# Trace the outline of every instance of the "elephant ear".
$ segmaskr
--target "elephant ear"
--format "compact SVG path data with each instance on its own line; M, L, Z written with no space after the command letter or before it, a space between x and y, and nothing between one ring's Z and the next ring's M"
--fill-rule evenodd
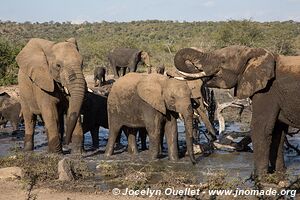
M255 93L263 89L267 86L269 80L270 80L275 77L275 60L274 55L266 51L265 50L265 54L261 55L262 56L255 57L249 60L247 64L244 72L241 76L236 89L236 93L237 97L241 99L253 96Z
M197 79L193 80L187 80L187 84L191 92L191 98L198 98L202 97L201 90L202 84L203 86L203 81L200 79Z
M78 44L77 45L77 40L74 38L70 38L65 41L73 44L76 46L77 51L79 51Z
M140 98L141 98L146 102L152 106L154 108L160 112L164 114L166 114L166 109L165 102L163 97L162 82L160 82L165 80L158 80L161 78L154 76L158 74L150 74L144 79L139 82L137 86L137 92Z
M54 81L50 73L47 58L45 54L44 49L50 48L54 44L51 42L46 40L40 39L31 39L16 57L17 64L19 65L20 70L24 73L39 87L44 90L49 92L53 92L54 90Z

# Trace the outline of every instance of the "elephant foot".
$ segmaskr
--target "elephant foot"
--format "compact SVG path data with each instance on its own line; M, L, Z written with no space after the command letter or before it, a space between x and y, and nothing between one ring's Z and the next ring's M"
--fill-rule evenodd
M48 151L49 153L53 153L62 154L63 152L62 148L50 148L49 146Z
M25 143L24 146L24 151L33 151L33 143L29 142L27 143Z
M108 152L105 152L104 155L105 157L109 157L112 156L112 153Z
M78 144L74 145L71 145L71 154L82 154L83 152L83 150L82 145L76 145Z
M179 157L177 156L169 156L169 160L172 161L178 161L179 159Z

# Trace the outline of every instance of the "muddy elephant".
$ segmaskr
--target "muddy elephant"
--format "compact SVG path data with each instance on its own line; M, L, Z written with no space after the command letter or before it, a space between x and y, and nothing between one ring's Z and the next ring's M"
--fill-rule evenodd
M207 87L222 88L234 88L236 97L240 99L250 97L252 100L252 107L251 136L253 145L255 174L261 177L266 173L275 171L281 173L285 171L284 156L283 157L284 134L289 126L300 128L300 109L299 105L300 93L300 56L289 56L277 55L261 48L251 48L243 46L228 46L228 47L205 53L191 48L187 48L179 50L174 58L175 66L181 73L191 77L203 77L206 81Z
M140 62L144 63L149 69L151 67L149 54L147 52L136 49L128 48L116 48L108 54L108 59L110 63L110 66L114 74L114 78L118 78L122 75L124 76L126 73L127 68L129 72L136 72L138 63ZM120 74L121 68L122 70L122 74Z
M95 67L94 72L94 87L101 86L103 86L105 82L105 80L106 68L104 67ZM99 83L96 82L100 81L99 82Z
M26 151L33 150L34 146L34 137L33 137L36 115L41 115L44 121L47 132L48 140L48 152L62 152L62 145L60 141L60 135L63 131L63 114L67 111L66 128L66 142L68 145L71 141L77 150L81 147L82 137L73 133L79 133L83 131L76 130L81 128L78 118L86 87L86 83L82 71L82 57L79 52L75 38L71 38L63 42L54 42L42 39L32 38L25 46L17 56L16 60L19 66L18 79L20 95L20 101L25 124L25 135L24 148Z
M15 102L8 105L6 105L6 107L0 109L0 125L4 125L5 126L8 121L10 122L13 128L13 132L18 130L18 127L21 120L21 107L20 103L16 102Z
M169 160L178 160L177 134L177 124L176 120L179 112L184 117L187 149L191 160L195 164L192 141L193 117L193 111L191 101L191 92L186 82L158 74L148 74L130 73L119 79L115 82L108 97L108 120L110 131L105 153L108 156L112 155L114 144L120 129L123 127L131 127L136 128L145 127L148 133L149 137L151 157L154 159L158 158L160 150L161 136L164 132L167 140ZM135 134L130 134L128 140L129 150L136 154L137 150L135 138Z

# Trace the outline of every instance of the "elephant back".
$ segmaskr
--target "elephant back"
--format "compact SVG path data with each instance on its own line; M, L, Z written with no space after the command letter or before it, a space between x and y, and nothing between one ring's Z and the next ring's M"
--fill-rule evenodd
M133 62L136 60L141 52L141 51L137 49L127 48L117 48L110 52L109 55L109 60L116 62L116 64L120 67L124 67Z

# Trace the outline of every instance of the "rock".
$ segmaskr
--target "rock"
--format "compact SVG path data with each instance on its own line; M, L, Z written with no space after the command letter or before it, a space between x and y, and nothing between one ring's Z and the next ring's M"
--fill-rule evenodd
M69 161L67 161L69 160L65 158L61 160L60 160L58 164L58 170L59 180L62 181L70 181L74 180L74 176L72 170L72 168Z
M22 169L19 167L7 167L5 168L0 168L0 179L14 179L22 177L23 173L22 175Z
M285 180L286 181L279 181L278 186L281 188L286 188L290 185L289 181Z

